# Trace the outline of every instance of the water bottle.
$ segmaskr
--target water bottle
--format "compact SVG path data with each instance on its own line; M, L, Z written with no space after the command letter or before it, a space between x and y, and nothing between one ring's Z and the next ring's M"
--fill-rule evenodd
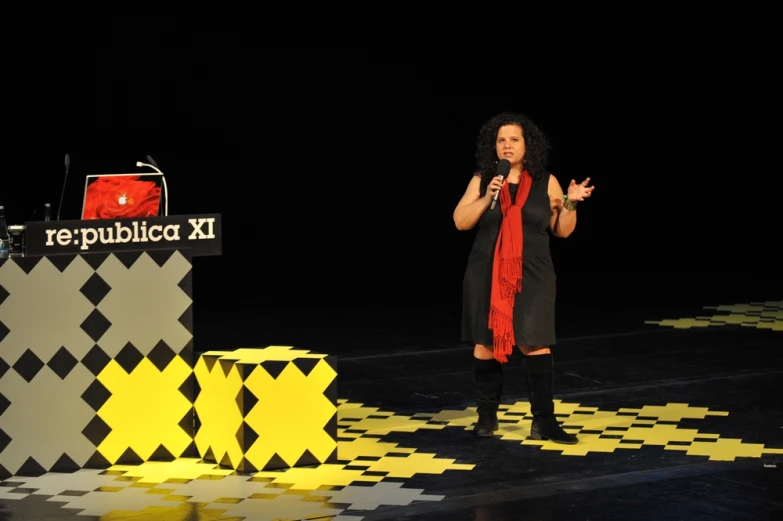
M7 224L5 216L5 211L4 206L0 206L0 258L6 258L9 256L10 240Z

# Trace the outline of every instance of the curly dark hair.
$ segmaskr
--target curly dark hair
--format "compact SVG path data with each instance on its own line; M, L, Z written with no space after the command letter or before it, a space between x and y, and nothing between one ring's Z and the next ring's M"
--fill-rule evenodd
M503 126L513 124L521 126L526 150L523 162L525 169L530 173L534 180L549 179L547 168L551 146L547 137L528 117L522 114L505 112L495 116L483 124L478 135L475 154L477 165L477 174L482 176L482 184L488 184L498 161L496 150L496 145L498 130ZM488 172L490 175L481 175Z

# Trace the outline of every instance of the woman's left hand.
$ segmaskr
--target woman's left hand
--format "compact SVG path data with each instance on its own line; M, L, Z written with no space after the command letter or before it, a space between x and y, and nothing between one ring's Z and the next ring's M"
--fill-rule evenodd
M582 201L591 196L595 186L588 186L590 179L588 176L582 183L577 184L575 180L572 179L567 191L568 200L573 201Z

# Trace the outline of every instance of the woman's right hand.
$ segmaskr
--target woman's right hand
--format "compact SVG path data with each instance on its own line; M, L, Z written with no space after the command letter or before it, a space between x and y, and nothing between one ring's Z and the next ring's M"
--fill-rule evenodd
M495 195L502 187L504 183L504 178L501 176L495 176L490 182L487 187L485 197L489 200L493 199Z

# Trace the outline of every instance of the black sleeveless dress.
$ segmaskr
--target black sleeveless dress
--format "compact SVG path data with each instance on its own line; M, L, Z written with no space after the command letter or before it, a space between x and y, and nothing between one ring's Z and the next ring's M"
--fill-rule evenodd
M555 311L556 277L549 246L549 224L551 213L548 186L549 178L543 178L533 181L528 198L523 207L523 268L522 291L515 296L513 322L516 345L541 346L551 346L555 344ZM479 220L477 233L468 260L463 283L462 341L471 344L493 345L492 331L488 328L493 260L496 241L499 232L502 215L499 202L494 209L488 209ZM516 195L518 184L511 183L508 188L513 199ZM482 180L481 193L485 193L487 180Z

